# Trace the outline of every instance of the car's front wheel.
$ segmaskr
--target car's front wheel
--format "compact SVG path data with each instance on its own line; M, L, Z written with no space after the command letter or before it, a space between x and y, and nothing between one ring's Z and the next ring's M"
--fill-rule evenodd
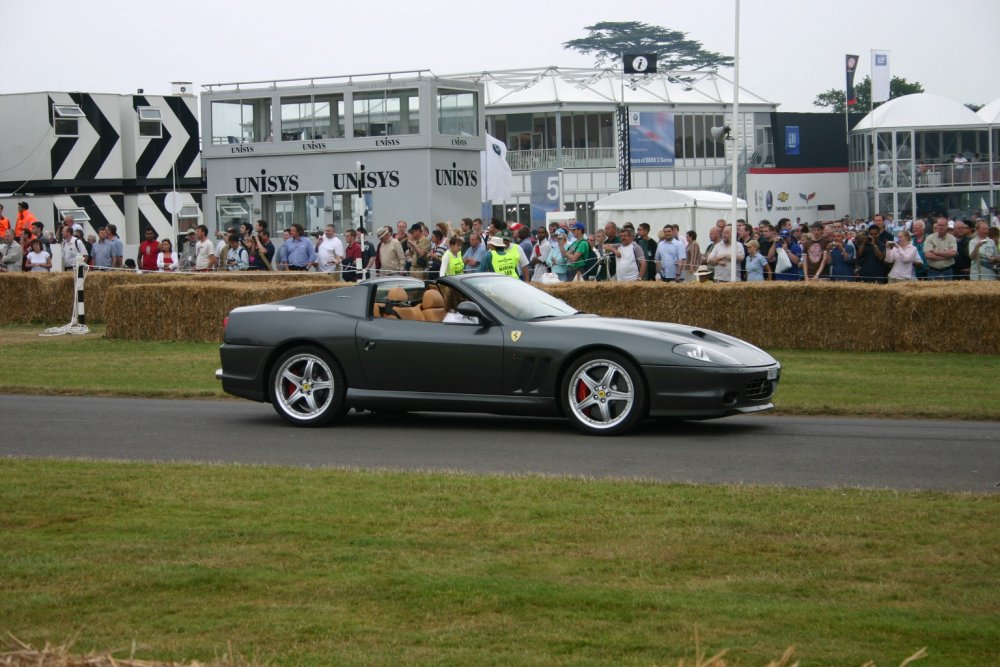
M601 435L618 435L635 428L643 418L646 408L646 393L644 380L638 368L622 355L608 351L598 351L586 354L575 360L564 377L561 392L565 412L575 427L585 433Z
M312 346L300 346L287 351L279 357L272 367L269 382L269 391L272 404L279 415L287 421L298 426L321 426L331 423L343 415L345 411L346 382L342 371L334 359L325 351Z

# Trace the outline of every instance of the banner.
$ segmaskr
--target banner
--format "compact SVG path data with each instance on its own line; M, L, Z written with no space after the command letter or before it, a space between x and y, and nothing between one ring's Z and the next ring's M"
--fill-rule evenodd
M483 202L496 201L504 201L510 198L512 190L512 172L506 158L507 154L506 146L493 136L486 134L486 148L481 154L482 198Z
M800 155L800 135L799 126L785 126L785 155Z
M558 170L552 169L550 170L534 170L530 172L531 197L530 216L532 225L540 225L546 222L547 213L560 211L560 201L561 197Z
M846 104L849 106L857 103L857 97L854 88L854 79L857 66L858 56L848 54L846 57Z
M657 72L657 56L654 52L649 54L624 54L624 74L652 74Z
M675 137L674 114L666 112L631 112L629 116L630 167L651 167L656 168L673 167L675 163Z
M883 102L890 100L890 80L889 51L878 51L872 50L872 72L871 77L872 103Z

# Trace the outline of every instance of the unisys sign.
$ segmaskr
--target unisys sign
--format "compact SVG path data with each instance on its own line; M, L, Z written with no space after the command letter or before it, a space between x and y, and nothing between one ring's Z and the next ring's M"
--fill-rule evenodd
M244 177L236 177L235 182L236 191L240 194L257 193L292 192L299 190L299 175L268 175L265 169L261 169L260 176Z
M350 191L362 189L387 188L394 188L400 186L399 170L377 171L366 171L362 169L357 172L342 172L333 174L333 191Z

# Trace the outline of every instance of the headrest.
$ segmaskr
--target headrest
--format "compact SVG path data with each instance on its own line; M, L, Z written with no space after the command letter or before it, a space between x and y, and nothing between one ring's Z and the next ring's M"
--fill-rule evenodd
M403 302L408 301L408 295L405 289L401 287L393 287L388 291L387 298L392 301Z
M439 291L429 289L423 293L422 306L423 309L438 308L444 308L444 301L443 297Z

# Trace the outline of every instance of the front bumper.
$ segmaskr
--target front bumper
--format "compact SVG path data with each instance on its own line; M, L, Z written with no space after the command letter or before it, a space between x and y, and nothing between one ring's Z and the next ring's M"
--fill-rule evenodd
M757 412L774 408L772 398L780 379L780 365L776 363L769 366L749 367L732 367L712 366L698 367L648 366L643 368L649 385L650 417L709 418Z

